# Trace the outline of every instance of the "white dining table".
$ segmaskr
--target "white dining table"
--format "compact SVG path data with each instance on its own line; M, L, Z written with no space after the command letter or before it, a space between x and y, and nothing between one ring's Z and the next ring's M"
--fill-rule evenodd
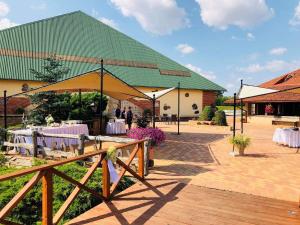
M125 134L126 132L126 127L125 120L123 119L117 119L114 121L108 122L106 128L106 134Z
M292 128L276 128L276 129L273 135L273 142L275 142L279 144L285 145L289 147L296 148L300 147L300 132L299 130L295 130Z

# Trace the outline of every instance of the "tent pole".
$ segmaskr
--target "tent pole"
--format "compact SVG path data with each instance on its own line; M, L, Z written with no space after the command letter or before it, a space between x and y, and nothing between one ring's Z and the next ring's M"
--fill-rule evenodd
M102 135L102 125L103 117L102 119L103 115L102 108L103 90L103 78L104 74L103 63L103 59L101 59L101 66L100 81L100 101L99 105L100 111L100 135ZM102 147L101 145L101 141L100 144L100 148Z
M78 92L79 96L79 108L80 106L79 110L79 114L81 119L82 119L82 93L80 88L79 90L79 94Z
M180 133L180 82L178 82L178 109L177 124L177 135L181 134Z
M4 128L7 129L7 92L8 91L4 90ZM6 135L5 138L6 140Z
M244 100L240 99L240 103L241 117L241 132L243 135L243 101ZM243 81L241 78L241 90L243 86Z
M155 109L155 105L156 99L155 94L153 94L153 98L152 101L153 105L153 109L152 112L153 110L152 114L153 128L155 128L155 114L156 116Z
M234 93L234 108L233 123L233 139L235 137L236 131L236 93ZM234 144L233 146L233 153L234 151Z

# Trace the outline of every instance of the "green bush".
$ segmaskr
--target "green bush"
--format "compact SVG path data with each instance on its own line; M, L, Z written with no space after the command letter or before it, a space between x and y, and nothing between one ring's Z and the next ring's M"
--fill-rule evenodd
M213 120L216 125L223 126L227 126L227 124L226 115L224 111L221 110L216 112L214 117Z
M15 111L16 114L23 114L25 111L25 109L20 107L18 107Z
M8 161L4 154L0 153L0 168L1 170L3 166L4 167L7 161Z
M22 224L35 224L41 220L42 209L41 194L41 182L39 182L26 196L13 211L10 217L11 220ZM28 175L5 181L0 182L0 209L4 207L20 190L27 183L29 179L33 177L33 174ZM80 193L71 205L64 216L63 221L64 222L79 215L98 204L102 201L96 198L83 190ZM56 213L61 206L73 190L75 186L70 183L57 176L54 176L53 181L54 194L53 209ZM72 163L57 167L57 169L72 177L74 179L78 181L84 176L88 169L75 163ZM101 182L102 172L100 168L95 171L95 172L86 185L97 192L101 192ZM118 187L119 191L123 190L134 183L128 178L124 177ZM11 168L1 168L0 174L4 174L6 169L7 169L7 172L13 172Z
M215 113L214 112L213 108L210 106L205 106L205 107L200 115L199 120L202 121L211 121L214 116Z

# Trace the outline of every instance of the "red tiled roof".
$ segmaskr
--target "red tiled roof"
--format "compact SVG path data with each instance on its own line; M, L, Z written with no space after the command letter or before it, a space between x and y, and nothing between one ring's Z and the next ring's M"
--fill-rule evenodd
M279 90L284 90L293 88L300 87L300 69L296 70L280 76L269 81L262 83L259 87L274 89ZM245 102L300 102L300 94L284 92L281 92L277 93L273 93L250 98L244 99Z

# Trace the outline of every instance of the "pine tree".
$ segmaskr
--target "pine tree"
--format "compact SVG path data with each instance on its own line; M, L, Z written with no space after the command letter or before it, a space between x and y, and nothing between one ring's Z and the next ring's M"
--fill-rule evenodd
M43 92L35 94L31 96L31 100L32 104L36 106L29 114L29 122L35 125L40 125L45 124L45 119L50 113L56 122L58 121L67 119L70 111L69 103L71 98L70 94L64 93L66 94L56 94L50 91L48 92ZM63 66L60 59L55 55L52 55L44 59L44 64L42 67L42 71L38 71L34 69L30 69L30 71L36 78L40 80L48 83L52 83L56 82L62 78L69 73L70 69Z

